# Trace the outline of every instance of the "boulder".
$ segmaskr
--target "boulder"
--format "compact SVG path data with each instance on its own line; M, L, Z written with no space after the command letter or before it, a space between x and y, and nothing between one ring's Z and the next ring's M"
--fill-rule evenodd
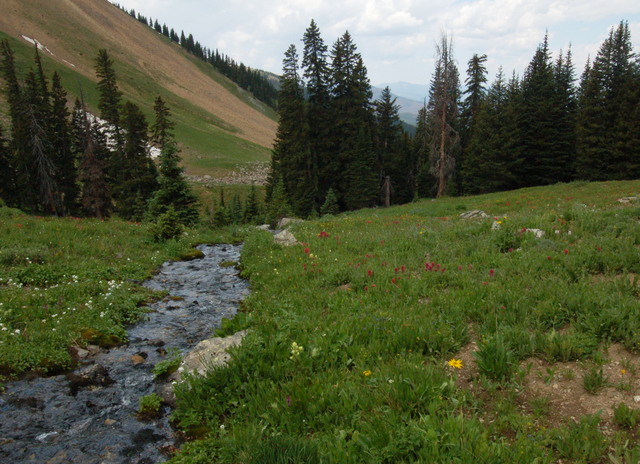
M274 236L274 241L278 244L285 246L291 246L296 245L299 243L295 237L291 232L287 230L283 230Z
M260 230L268 231L270 230L270 226L268 224L265 224L261 225L255 227Z
M212 367L225 365L231 356L226 352L230 348L239 345L246 334L248 330L244 330L227 337L216 337L202 341L196 345L192 351L184 358L177 372L190 372L204 375L208 369Z
M303 222L303 220L296 218L288 218L284 217L286 218L282 218L278 221L276 229L280 230L283 229L292 224Z
M637 201L637 197L633 196L629 197L624 197L617 200L619 203L626 204L631 203Z
M95 364L66 375L68 377L72 397L73 395L74 397L81 388L90 387L97 387L106 386L114 383L105 367L99 364Z
M467 212L460 214L460 218L465 219L482 219L487 218L490 216L483 211L479 210L472 210Z

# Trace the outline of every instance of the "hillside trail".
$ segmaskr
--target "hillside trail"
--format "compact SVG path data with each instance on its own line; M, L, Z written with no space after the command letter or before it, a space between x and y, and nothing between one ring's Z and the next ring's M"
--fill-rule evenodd
M128 344L98 352L82 361L83 365L72 373L7 383L5 392L0 396L0 461L15 464L29 463L144 464L164 462L177 441L169 423L169 407L164 405L162 418L150 421L139 420L137 414L140 398L154 392L156 384L152 371L154 365L177 352L184 355L200 341L209 337L224 317L230 318L236 313L238 304L248 293L248 283L239 277L237 269L232 266L221 266L222 262L239 261L241 245L200 245L204 258L196 260L165 263L153 278L143 284L150 289L169 291L169 296L150 305L148 318L128 329Z

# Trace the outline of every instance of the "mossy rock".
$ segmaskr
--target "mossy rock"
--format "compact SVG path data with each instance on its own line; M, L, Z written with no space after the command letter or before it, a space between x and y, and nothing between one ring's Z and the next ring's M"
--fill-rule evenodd
M82 340L86 340L89 344L93 344L98 346L102 348L111 348L118 345L122 344L122 340L117 336L112 334L108 334L99 331L95 329L90 328L88 329L84 329L81 333Z
M188 261L205 258L204 257L204 253L200 250L194 248L184 253L182 253L179 257L179 259L183 261Z

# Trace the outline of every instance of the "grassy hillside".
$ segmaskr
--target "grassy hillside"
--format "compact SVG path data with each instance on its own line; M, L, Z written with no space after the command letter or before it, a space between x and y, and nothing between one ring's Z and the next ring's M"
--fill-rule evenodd
M91 110L97 114L97 97L93 61L99 48L107 48L114 60L119 84L124 96L140 106L148 117L152 116L153 100L160 94L171 108L176 124L176 136L182 147L184 163L190 175L221 175L245 163L255 161L268 161L276 127L275 113L206 64L185 53L180 47L140 23L105 0L81 0L54 2L42 0L6 0L0 19L0 38L9 38L22 70L32 64L33 46L21 36L39 40L49 51L42 51L45 68L49 76L55 69L62 77L63 84L73 98L83 92ZM6 121L6 103L1 99L0 109Z
M221 335L248 327L250 332L228 367L211 370L205 378L194 378L178 387L178 409L174 416L186 433L207 438L185 445L173 463L303 462L350 463L473 463L638 462L640 450L637 433L640 416L635 398L640 395L640 258L640 206L635 199L623 204L618 199L640 193L640 181L590 184L574 183L472 197L422 201L394 208L366 210L297 224L291 229L301 244L287 248L274 244L270 233L257 231L247 237L242 259L243 274L251 280L252 292L239 316L222 329ZM482 219L461 219L461 212L481 208L489 216Z

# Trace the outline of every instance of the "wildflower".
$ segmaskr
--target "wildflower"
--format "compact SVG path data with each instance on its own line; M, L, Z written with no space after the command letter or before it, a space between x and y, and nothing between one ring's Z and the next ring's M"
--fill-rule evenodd
M370 376L372 373L372 371L370 370L365 370L364 372L363 370L363 375L366 377Z
M322 238L326 238L330 236L329 235L326 231L321 231L318 235L318 237Z
M367 272L368 276L371 277L372 277L373 272L371 271L373 270L368 269Z
M457 369L461 369L463 366L462 360L461 359L457 359L453 358L447 362L448 365L453 368Z
M569 254L569 250L568 249L564 249L564 254L567 255Z
M300 354L304 351L304 347L300 345L298 345L294 340L291 345L291 354L290 359L294 359L300 356Z
M494 269L490 269L489 274L490 277L493 277L495 273L495 270Z
M626 369L621 369L621 371L620 371L622 375L625 375L627 373Z
M304 249L304 253L307 254L309 254L310 251L308 247L305 247Z

